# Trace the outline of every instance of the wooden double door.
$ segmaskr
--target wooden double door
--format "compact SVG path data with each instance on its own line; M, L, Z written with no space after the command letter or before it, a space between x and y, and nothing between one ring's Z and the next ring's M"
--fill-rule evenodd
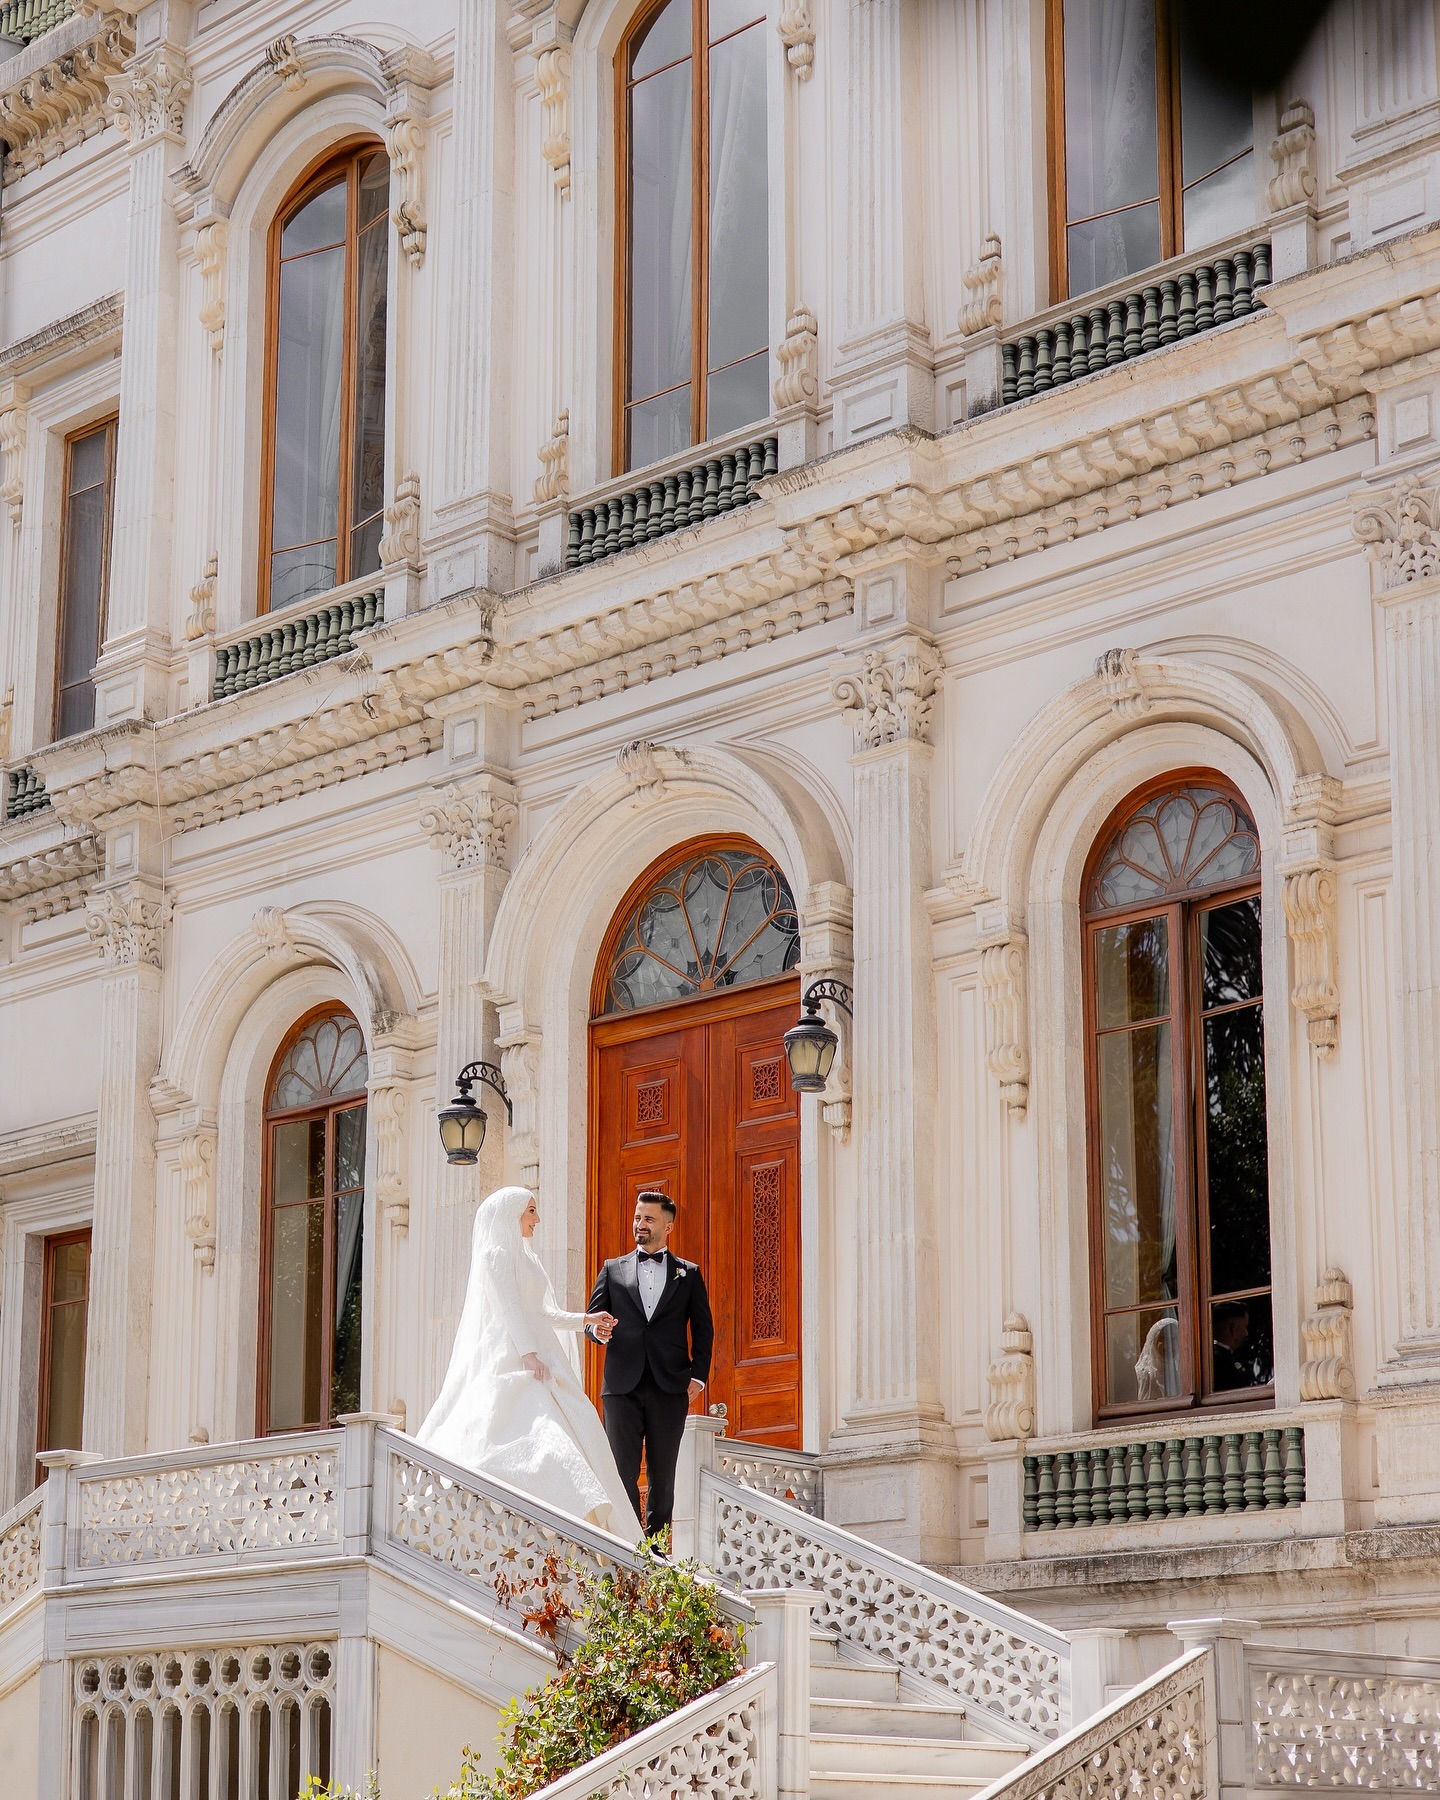
M783 1035L798 1018L799 982L793 975L638 1013L614 1015L591 1024L588 1241L592 1268L633 1248L631 1222L636 1194L645 1187L667 1192L679 1206L671 1249L701 1266L716 1326L711 1379L695 1410L724 1403L731 1436L798 1449L801 1443L801 1268L798 1101L785 1066ZM587 1385L598 1403L601 1355L592 1344L587 1347Z

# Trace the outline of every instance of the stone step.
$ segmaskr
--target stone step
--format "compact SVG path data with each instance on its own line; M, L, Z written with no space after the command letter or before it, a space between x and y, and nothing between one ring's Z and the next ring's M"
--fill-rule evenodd
M882 1704L898 1704L900 1697L899 1672L882 1666L838 1659L832 1662L811 1665L810 1688L812 1699L848 1699L872 1701Z
M912 1701L909 1697L893 1705L865 1699L812 1697L810 1713L812 1734L897 1736L954 1741L973 1740L976 1735L962 1707Z
M993 1779L992 1775L962 1773L935 1775L887 1773L812 1768L809 1792L810 1800L959 1800L982 1791Z
M913 1778L957 1780L975 1787L983 1786L1017 1766L1025 1757L1024 1750L992 1741L959 1741L890 1735L811 1733L811 1771L907 1780Z

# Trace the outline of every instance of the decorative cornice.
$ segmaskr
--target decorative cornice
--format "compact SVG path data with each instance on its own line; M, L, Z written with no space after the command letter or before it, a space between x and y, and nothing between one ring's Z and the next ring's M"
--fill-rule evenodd
M37 67L27 55L17 59L27 65L23 74L12 74L6 82L4 65L0 65L0 141L6 146L2 180L7 186L56 156L103 130L108 121L108 81L122 70L134 47L134 20L107 6L97 17L72 30L65 26L54 35L51 57Z
M147 884L133 883L123 888L111 888L95 896L87 912L86 925L89 936L108 966L118 968L142 965L160 966L164 903Z
M23 915L30 921L51 917L84 905L91 885L103 865L98 845L89 832L10 858L2 840L15 834L17 827L0 834L0 904L26 902ZM57 822L41 817L39 829L53 834Z
M844 666L832 676L831 695L854 730L857 750L871 750L906 742L929 744L936 692L944 664L932 645L917 636L905 636L884 647L866 651L858 664Z
M96 346L111 338L118 340L123 318L123 294L117 293L104 297L22 339L17 340L0 350L0 375L11 376L58 372L58 365L92 353Z
M1354 509L1352 529L1380 574L1382 586L1387 589L1402 587L1415 581L1440 575L1440 485L1434 476L1427 478L1412 475L1403 477L1387 491L1365 497Z
M456 783L434 795L419 815L420 827L443 856L447 872L464 872L484 868L508 868L509 834L519 814L510 789L487 776L481 785L466 788Z

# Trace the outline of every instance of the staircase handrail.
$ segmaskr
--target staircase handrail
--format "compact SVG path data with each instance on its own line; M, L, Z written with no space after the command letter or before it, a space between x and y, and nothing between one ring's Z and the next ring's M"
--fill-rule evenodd
M775 1723L777 1684L776 1665L767 1662L749 1670L536 1792L531 1800L632 1800L636 1794L686 1795L688 1800L726 1800L741 1793L749 1800L774 1800L776 1793Z
M700 1468L699 1554L723 1582L740 1591L784 1587L816 1591L815 1623L895 1664L906 1681L960 1700L1028 1744L1043 1744L1065 1729L1069 1719L1069 1640L1054 1628L767 1493L741 1485L710 1467Z
M41 1586L42 1515L45 1488L41 1485L0 1518L0 1611L5 1609Z
M745 1487L768 1493L795 1505L813 1516L823 1517L823 1466L820 1456L811 1452L791 1450L721 1435L714 1444L714 1458L718 1470Z
M1032 1800L1075 1792L1111 1795L1164 1793L1168 1800L1217 1800L1220 1790L1217 1749L1214 1659L1208 1647L1190 1650L982 1790L974 1800Z

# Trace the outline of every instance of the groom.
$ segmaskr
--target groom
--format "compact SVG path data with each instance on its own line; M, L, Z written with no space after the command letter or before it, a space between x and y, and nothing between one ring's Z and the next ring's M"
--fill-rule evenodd
M604 1426L622 1480L639 1517L638 1479L643 1448L647 1471L646 1535L652 1536L671 1522L676 1467L689 1405L703 1390L709 1375L714 1329L705 1284L697 1265L677 1258L667 1247L677 1212L675 1201L663 1193L644 1189L637 1196L632 1226L636 1251L605 1263L596 1280L586 1311L612 1314L614 1322L586 1328L587 1335L606 1348L602 1393Z

